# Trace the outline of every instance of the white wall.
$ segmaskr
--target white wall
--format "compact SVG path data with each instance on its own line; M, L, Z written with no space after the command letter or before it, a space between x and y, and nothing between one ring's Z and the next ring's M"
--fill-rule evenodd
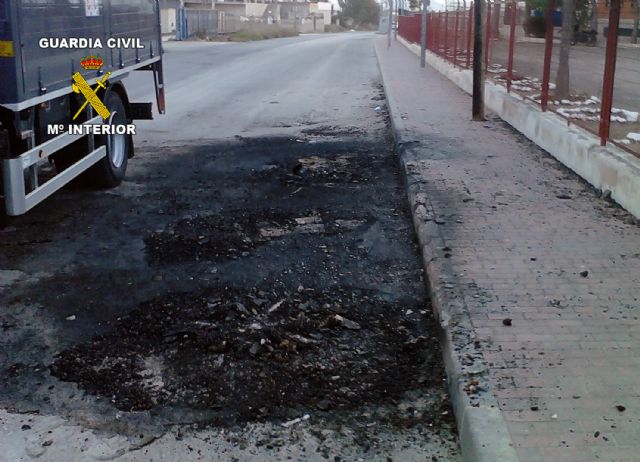
M176 8L167 8L165 9L161 9L160 15L161 21L161 34L167 34L172 33L176 31Z

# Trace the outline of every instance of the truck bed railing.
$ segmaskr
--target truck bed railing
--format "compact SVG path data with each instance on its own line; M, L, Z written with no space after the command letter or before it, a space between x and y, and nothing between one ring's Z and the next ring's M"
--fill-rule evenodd
M80 160L41 185L38 184L37 170L40 163L47 161L50 156L85 136L94 136L83 134L73 134L66 132L27 151L18 157L3 160L3 175L5 194L6 214L14 216L23 214L54 193L106 156L106 146L101 146L93 150ZM86 125L102 124L102 119L99 115L83 123ZM25 175L33 183L28 193Z

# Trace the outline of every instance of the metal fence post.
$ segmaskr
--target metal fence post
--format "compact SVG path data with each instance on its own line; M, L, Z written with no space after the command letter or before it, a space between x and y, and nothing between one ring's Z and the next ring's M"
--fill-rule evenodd
M437 46L438 42L438 18L437 13L433 12L429 14L431 14L431 41L428 40L428 46L430 46L431 51L437 54L438 50Z
M442 48L444 42L443 37L443 16L442 12L438 12L437 14L438 20L438 53L441 57L443 55Z
M434 38L433 34L435 27L433 17L433 13L429 13L427 19L427 42L426 44L427 50L433 51Z
M513 76L513 59L515 43L515 26L516 21L517 5L516 1L511 2L510 17L510 30L509 41L508 62L507 85L507 91L510 93Z
M443 56L445 60L448 60L448 42L449 36L448 38L449 32L448 10L445 9L444 18L444 54Z
M446 12L442 12L441 11L440 16L441 40L441 56L446 59L447 34L446 24Z
M427 0L422 0L421 26L421 53L420 66L424 69L426 62L426 45L427 23Z
M430 23L431 29L427 32L430 33L430 40L428 40L427 45L432 52L436 52L437 48L436 49L437 39L436 35L437 27L437 19L435 13L430 13Z
M458 44L458 40L459 18L459 6L457 10L456 8L455 20L454 35L454 48L453 65L457 65Z
M439 54L439 17L439 13L433 12L432 15L432 42L431 49L434 53Z
M426 50L431 50L432 36L433 23L432 22L431 13L425 13L427 17L426 20L427 21L426 36Z
M614 88L617 51L618 34L620 15L620 6L621 0L611 0L609 8L609 19L606 49L606 55L603 84L599 132L602 146L605 146L610 134L610 129L612 102Z
M553 15L555 8L555 0L549 0L546 13L545 51L544 59L543 78L541 93L541 107L543 112L547 110L550 76L551 61L553 44Z

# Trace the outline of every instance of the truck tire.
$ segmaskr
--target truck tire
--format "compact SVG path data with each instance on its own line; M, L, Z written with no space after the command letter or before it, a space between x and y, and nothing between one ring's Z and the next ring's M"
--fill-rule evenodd
M119 185L124 178L132 147L130 135L103 135L95 137L95 147L107 145L107 152L105 157L69 184L73 187L113 188ZM87 138L84 138L73 143L61 152L55 155L54 160L58 172L63 171L88 154ZM103 102L111 112L111 116L106 123L116 125L128 124L128 119L124 105L120 97L115 91L110 91Z
M86 179L88 184L94 187L103 188L112 188L117 186L121 183L125 176L129 157L132 149L130 135L122 134L124 135L106 135L96 137L96 147L106 145L107 149L106 155L103 159L86 171ZM128 119L125 107L119 95L114 90L108 93L104 103L112 114L106 123L110 125L124 125L128 124Z

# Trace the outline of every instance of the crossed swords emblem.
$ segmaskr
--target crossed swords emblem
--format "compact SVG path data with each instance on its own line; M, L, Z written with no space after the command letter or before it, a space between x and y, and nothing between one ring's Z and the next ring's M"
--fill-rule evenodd
M108 119L111 113L97 95L100 88L107 90L106 89L106 83L112 72L107 72L103 78L96 81L96 87L92 89L80 73L76 72L73 76L72 90L76 93L82 93L86 100L74 116L73 121L81 114L89 103L104 120Z

